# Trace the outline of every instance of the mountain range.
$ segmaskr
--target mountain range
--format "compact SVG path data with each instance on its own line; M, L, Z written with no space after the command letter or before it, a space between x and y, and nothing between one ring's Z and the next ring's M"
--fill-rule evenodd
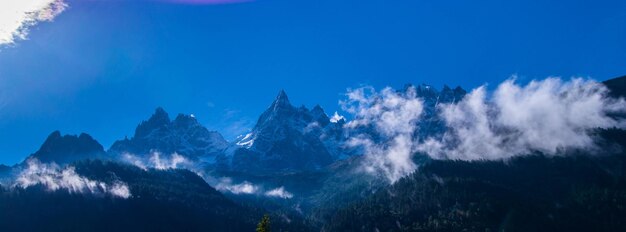
M193 115L179 114L172 120L164 109L159 107L148 119L138 124L132 137L118 140L107 150L88 134L63 135L58 131L51 133L39 149L15 166L0 165L0 230L59 231L137 231L246 231L251 230L264 213L270 215L274 228L281 231L558 231L619 231L626 226L620 219L626 217L626 154L620 149L608 149L599 156L591 156L583 152L557 158L534 154L505 161L480 161L434 160L417 155L419 170L391 184L383 177L358 170L366 160L362 150L348 144L355 133L364 134L375 140L378 136L370 124L347 129L348 120L337 116L330 117L319 104L311 108L293 106L284 90L280 91L273 102L260 116L250 132L229 143L218 132L209 130L197 121ZM446 124L438 113L438 105L459 102L468 94L464 89L445 87L440 91L429 85L407 85L397 93L406 95L410 88L423 102L424 110L414 135L419 139L444 135ZM617 148L625 146L626 131L618 129L607 129L594 132L606 148ZM625 97L626 76L604 82L614 97ZM128 194L108 194L115 186L127 188ZM34 218L42 218L38 223L29 223Z

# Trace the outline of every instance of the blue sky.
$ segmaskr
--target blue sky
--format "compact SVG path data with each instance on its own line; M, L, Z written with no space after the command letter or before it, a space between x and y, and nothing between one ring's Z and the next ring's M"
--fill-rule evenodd
M68 133L88 132L108 148L114 140L133 135L136 124L149 117L156 106L163 106L173 118L177 113L193 114L207 127L221 132L230 139L252 126L257 117L271 102L280 89L285 89L293 104L312 106L319 103L329 114L340 109L337 103L348 88L364 85L400 87L406 83L460 86L470 89L486 83L494 85L516 73L521 82L553 76L582 76L602 80L626 74L626 1L620 1L471 1L422 1L418 0L378 1L325 1L262 0L229 4L178 4L165 1L111 0L69 0L69 7L52 22L42 23L31 29L28 39L0 48L0 163L11 164L18 162L38 148L48 134L55 130Z

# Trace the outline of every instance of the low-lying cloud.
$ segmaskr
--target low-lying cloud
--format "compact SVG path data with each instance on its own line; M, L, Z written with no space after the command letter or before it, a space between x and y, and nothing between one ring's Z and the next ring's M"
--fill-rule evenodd
M0 1L0 46L6 44L13 44L17 40L26 39L30 28L40 22L45 21L52 21L53 19L67 8L67 4L62 0L17 0L13 1L9 0Z
M103 182L92 180L77 174L73 166L69 166L62 168L53 163L51 164L42 163L35 159L31 159L27 161L27 167L18 176L15 181L14 187L27 188L31 186L40 185L44 186L49 191L65 190L71 193L86 193L98 195L108 195L128 199L131 195L129 188L125 183L119 181L109 184Z
M257 195L261 195L269 197L274 197L288 199L292 198L293 194L285 190L284 186L267 191L266 192L262 186L246 181L234 184L232 179L227 177L221 178L214 178L201 171L194 163L182 156L176 153L166 156L157 151L152 151L151 156L144 158L128 153L124 153L121 158L123 161L136 166L144 170L151 168L159 170L175 169L180 168L186 169L194 172L201 177L208 183L214 186L217 190L238 195L242 194Z
M152 151L149 157L145 158L141 157L128 153L123 153L121 159L126 162L134 165L146 171L148 168L152 168L160 170L183 168L194 169L190 168L193 163L183 156L178 154L179 153L174 153L168 156L161 153L157 151Z
M265 191L263 187L252 183L247 181L235 184L231 178L220 178L215 185L216 189L223 192L227 192L238 195L242 194L251 195L260 195L268 197L274 197L278 198L287 199L293 198L294 195L286 190L284 186Z
M234 194L256 194L259 190L260 188L258 186L251 183L247 181L237 184L233 184L231 179L229 178L224 178L214 187L218 190L223 191L227 191Z
M548 155L558 155L572 149L590 150L596 147L592 133L594 129L615 127L624 128L626 122L608 116L612 113L624 112L626 105L623 99L614 99L609 97L608 90L603 84L590 80L579 78L564 81L559 78L548 78L540 81L532 81L526 85L521 85L510 79L502 83L491 93L487 91L487 86L482 86L473 90L457 103L441 104L437 106L438 115L447 127L442 136L434 136L418 139L415 133L424 106L420 98L416 97L414 89L409 89L404 93L387 88L379 92L370 87L351 90L347 94L348 100L343 102L345 110L354 115L354 120L347 124L348 128L371 127L380 138L372 139L370 134L362 133L352 138L349 144L353 146L360 146L364 148L366 159L365 169L372 172L382 173L392 182L417 169L411 158L417 153L424 153L434 159L475 160L496 160L537 153Z
M285 190L285 189L282 185L281 187L270 190L266 192L265 193L266 196L271 197L276 197L285 199L289 199L293 197L293 194Z
M595 141L591 134L592 130L599 128L623 127L624 123L608 116L609 114L626 110L623 99L615 99L608 97L608 89L601 83L580 78L564 81L558 78L548 78L540 81L532 81L524 86L519 86L512 78L500 84L492 94L488 94L485 86L473 90L459 103L440 106L441 114L449 129L441 140L430 139L419 145L418 149L437 159L482 160L503 159L537 152L548 155L556 155L570 149L590 149L595 147Z
M260 187L247 181L242 182L238 184L234 184L231 178L221 178L217 184L215 185L215 189L222 191L226 191L235 194L257 194L260 188Z
M366 161L365 170L374 173L381 172L392 182L414 171L416 167L411 158L415 151L413 134L417 128L417 123L423 111L423 101L417 97L415 88L411 87L404 93L397 92L390 88L386 88L379 92L369 86L349 91L347 95L348 99L341 103L344 110L354 115L354 119L345 126L352 129L373 127L380 137L374 140L369 134L360 134L350 139L347 145L364 147Z

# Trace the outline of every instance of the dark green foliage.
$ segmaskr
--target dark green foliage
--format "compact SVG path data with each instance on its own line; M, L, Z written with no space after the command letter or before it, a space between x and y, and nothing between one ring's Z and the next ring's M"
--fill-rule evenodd
M365 199L339 210L324 226L324 231L527 231L626 231L626 172L626 154L622 152L607 154L572 154L562 157L546 157L539 154L505 161L431 161L421 167L418 172L405 178ZM605 130L598 133L604 138L605 145L610 146L625 142L626 132L618 130Z
M293 232L300 231L317 231L305 222L304 216L300 211L293 209L298 207L302 202L298 200L267 197L263 195L249 194L242 194L238 195L234 194L226 194L231 200L249 208L261 208L268 212L268 216L273 219L272 222L272 227L276 231L289 231Z
M260 222L258 224L256 230L256 232L270 232L270 218L267 214L265 215L264 215Z
M71 194L65 191L50 192L39 186L22 189L17 188L10 191L0 192L0 231L245 231L254 228L257 219L264 213L260 210L241 206L226 198L193 173L185 170L147 171L131 166L99 161L85 161L75 165L77 172L92 179L104 181L120 180L128 184L133 196L128 199L124 199L86 194Z
M307 200L311 206L308 210L308 214L307 218L310 225L315 228L321 227L329 221L338 210L345 207L354 202L364 198L370 195L380 188L388 185L387 180L358 170L362 166L363 157L353 157L344 161L337 162L329 168L332 174L325 178L322 186L316 191L314 195L310 196Z

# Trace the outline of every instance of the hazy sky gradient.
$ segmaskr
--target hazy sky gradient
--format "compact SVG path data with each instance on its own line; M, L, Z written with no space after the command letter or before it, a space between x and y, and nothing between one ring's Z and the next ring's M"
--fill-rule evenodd
M231 4L173 4L177 1L118 0L114 1L67 1L69 7L52 22L44 22L31 29L28 39L0 49L0 163L14 164L39 148L46 136L54 130L73 134L87 131L107 148L114 140L132 135L137 124L151 115L155 107L162 106L174 117L178 113L194 114L208 128L220 131L229 139L252 125L281 89L285 89L294 104L312 106L318 102L329 114L340 109L337 103L347 88L364 85L401 87L405 83L428 83L439 88L444 84L470 89L486 83L494 86L516 73L522 82L553 75L566 77L581 76L602 80L626 74L626 1L573 1L549 3L545 1L488 1L476 6L472 2L403 0L393 1L342 1L328 0L300 1L286 0L282 1L262 0Z

